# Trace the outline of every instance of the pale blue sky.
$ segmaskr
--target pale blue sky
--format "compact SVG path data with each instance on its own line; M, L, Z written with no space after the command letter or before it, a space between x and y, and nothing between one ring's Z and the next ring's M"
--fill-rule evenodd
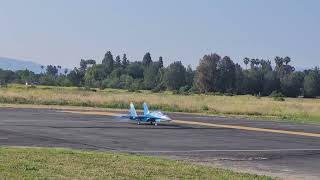
M141 60L145 52L150 51L155 60L162 54L166 65L175 60L181 60L185 65L190 64L194 67L198 64L199 60L205 53L216 52L222 56L229 55L235 62L241 62L244 56L271 59L276 56L291 56L295 65L301 67L320 66L320 1L316 0L191 0L56 0L0 0L0 56L31 60L43 64L59 64L66 67L78 66L80 58L91 58L101 61L105 52L110 49L114 54L127 53L130 60Z

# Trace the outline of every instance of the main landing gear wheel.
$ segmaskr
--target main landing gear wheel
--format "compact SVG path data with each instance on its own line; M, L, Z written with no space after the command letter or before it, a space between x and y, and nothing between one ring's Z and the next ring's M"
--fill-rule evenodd
M154 125L157 126L159 124L155 123Z
M141 124L139 120L137 123L139 126Z
M153 123L154 122L150 121L150 125L153 125Z

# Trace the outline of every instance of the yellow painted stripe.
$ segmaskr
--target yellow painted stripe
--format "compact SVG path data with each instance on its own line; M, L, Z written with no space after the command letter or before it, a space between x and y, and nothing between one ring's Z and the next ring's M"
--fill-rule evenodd
M216 124L212 123L198 122L192 121L176 120L171 121L178 124L183 124L196 125L212 127L224 128L233 129L243 130L252 131L264 132L273 133L283 134L294 135L304 136L311 137L320 137L320 134L318 133L299 132L297 131L280 130L261 128L251 127L234 125ZM61 111L59 112L72 113L90 115L97 115L116 116L120 114L110 112L90 111Z
M320 137L320 134L316 133L299 132L295 131L281 130L270 129L260 128L250 127L234 125L229 125L219 124L209 123L199 122L189 121L177 120L172 121L176 123L185 124L196 125L213 127L224 128L235 129L251 131L267 132L272 133L287 134L292 135L296 135L312 137Z
M58 112L69 113L77 114L92 115L99 115L112 116L116 116L120 114L110 112L94 111L60 111Z

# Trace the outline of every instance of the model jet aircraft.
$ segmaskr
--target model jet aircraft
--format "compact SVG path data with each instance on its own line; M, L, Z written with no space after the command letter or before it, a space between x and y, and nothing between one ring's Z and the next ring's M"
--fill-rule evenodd
M128 118L131 120L137 121L137 124L140 125L142 121L143 122L148 122L152 125L155 124L153 125L157 126L159 122L167 122L171 121L171 118L160 111L156 111L150 112L146 103L143 104L144 112L144 114L142 115L138 115L133 104L134 103L130 103L130 111L129 109L130 115L126 116L121 116L127 118Z

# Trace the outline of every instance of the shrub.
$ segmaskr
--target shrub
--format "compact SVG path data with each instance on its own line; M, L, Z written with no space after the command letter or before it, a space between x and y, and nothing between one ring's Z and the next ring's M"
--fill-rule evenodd
M189 93L192 94L200 94L200 93L196 86L192 86L189 90Z
M7 88L8 87L7 83L0 83L0 88Z
M128 92L135 92L136 90L132 88L130 88L129 87Z
M131 87L131 88L128 89L128 93L129 92L141 93L143 92L137 89L135 89Z
M176 95L180 93L176 90L174 90L172 91L173 95Z
M285 97L284 99L285 96L280 92L274 91L268 96L271 97L276 101L285 101Z
M208 92L204 94L206 95L219 96L223 96L224 94L220 92Z
M187 95L190 93L188 92L190 88L189 86L182 86L184 87L180 87L179 92L179 94Z
M232 93L225 93L222 95L227 96L234 96L234 94Z
M210 108L206 105L204 105L200 108L204 111L208 111L209 109Z
M30 85L32 86L27 86L27 89L34 89L38 88L34 85Z
M156 93L161 92L163 90L159 87L161 86L158 86L154 88L151 90L151 92Z

